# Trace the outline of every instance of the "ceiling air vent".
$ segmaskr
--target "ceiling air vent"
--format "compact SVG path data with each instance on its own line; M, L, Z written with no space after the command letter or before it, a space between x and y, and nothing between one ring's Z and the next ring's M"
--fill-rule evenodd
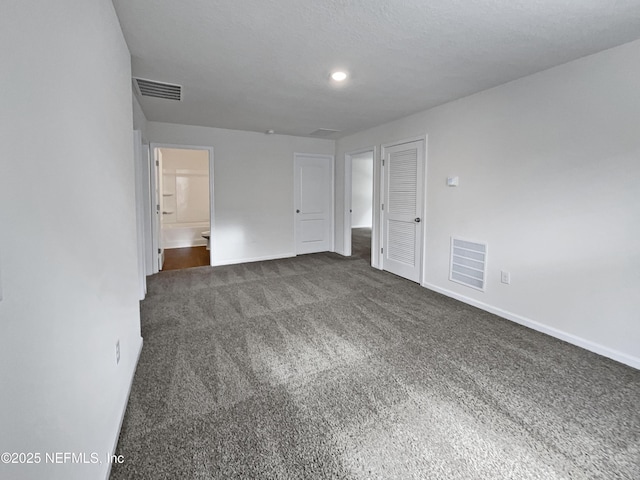
M320 128L310 133L309 135L313 137L328 137L334 134L339 132L339 130L329 129Z
M134 82L140 95L145 96L173 100L181 101L182 87L179 85L165 83L139 78L134 78Z
M487 255L487 244L463 240L459 238L451 237L451 247L450 270L449 280L459 283L478 290L484 291L485 287L485 274Z

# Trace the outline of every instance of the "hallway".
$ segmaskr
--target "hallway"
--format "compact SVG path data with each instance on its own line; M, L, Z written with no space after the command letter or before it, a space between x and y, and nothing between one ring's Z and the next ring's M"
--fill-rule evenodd
M371 228L352 228L352 255L363 259L371 263L371 238L372 232Z

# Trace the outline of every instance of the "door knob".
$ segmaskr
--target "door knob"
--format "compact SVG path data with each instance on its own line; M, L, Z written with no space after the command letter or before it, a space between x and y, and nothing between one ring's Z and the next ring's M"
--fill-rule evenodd
M296 213L300 213L300 210L298 209L297 208Z
M420 217L416 218L413 220L417 223L418 223L422 220L419 218Z

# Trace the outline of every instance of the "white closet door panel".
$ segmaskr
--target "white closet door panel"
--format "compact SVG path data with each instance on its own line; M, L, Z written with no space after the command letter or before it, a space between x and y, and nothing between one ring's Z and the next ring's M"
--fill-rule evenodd
M417 203L417 150L408 150L394 155L389 165L389 193L388 210L390 214L411 217L415 214Z
M410 266L414 266L416 254L415 248L415 228L413 224L405 222L390 220L388 232L388 258L394 261L403 263Z

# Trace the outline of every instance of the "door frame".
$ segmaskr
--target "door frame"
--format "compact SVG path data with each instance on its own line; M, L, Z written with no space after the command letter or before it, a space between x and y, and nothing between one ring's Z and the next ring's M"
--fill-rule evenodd
M380 248L378 249L379 261L379 268L384 271L384 258L381 249L384 244L383 238L385 234L384 223L382 220L382 205L385 200L385 193L384 186L386 170L382 165L382 161L386 156L386 150L392 147L408 143L419 141L423 142L423 163L422 193L423 197L422 206L421 226L422 230L422 243L419 247L421 251L420 273L419 275L418 284L423 285L427 269L427 254L426 243L427 235L427 196L428 192L427 183L427 168L428 134L424 134L381 144L380 161L381 172L380 181L377 186L379 190L379 201L377 208L380 215Z
M145 190L144 186L145 182L144 155L143 148L142 134L140 130L133 130L133 137L134 156L135 172L135 190L136 212L137 247L138 259L138 272L140 288L139 300L144 300L147 292L146 275L147 266L146 263L146 238L145 221L146 217L145 212Z
M329 221L330 227L330 243L331 247L330 252L335 252L335 155L329 154L314 154L310 153L294 152L293 165L294 192L292 209L294 238L294 249L295 255L298 255L297 251L298 242L296 204L296 165L298 157L303 157L322 158L330 160L331 172L330 171L331 185L331 198L330 217Z
M154 256L152 231L153 233L153 200L150 180L151 170L151 163L149 143L142 137L141 150L142 174L142 207L144 214L144 243L145 277L153 274Z
M352 255L352 237L351 233L352 223L351 211L352 203L352 158L361 154L371 152L373 156L373 184L372 207L371 260L371 265L376 268L379 268L379 255L375 252L379 252L380 234L380 212L377 207L380 203L377 197L380 193L376 188L380 172L380 162L377 157L378 149L376 145L355 150L345 153L344 188L344 213L343 211L344 224L343 255L348 256Z
M153 214L156 212L158 198L153 198L156 188L157 169L156 160L156 149L164 148L190 150L204 150L208 151L209 163L209 205L210 215L209 219L210 227L210 248L209 252L210 260L210 266L214 266L216 250L214 250L215 241L213 232L215 215L214 204L214 146L202 146L151 142L149 146L150 150L150 188L152 199L152 219L155 219L152 230L153 242L153 252L157 252L160 247L161 235L158 216ZM157 266L157 262L154 262L154 273L158 273ZM154 258L158 255L154 253Z

